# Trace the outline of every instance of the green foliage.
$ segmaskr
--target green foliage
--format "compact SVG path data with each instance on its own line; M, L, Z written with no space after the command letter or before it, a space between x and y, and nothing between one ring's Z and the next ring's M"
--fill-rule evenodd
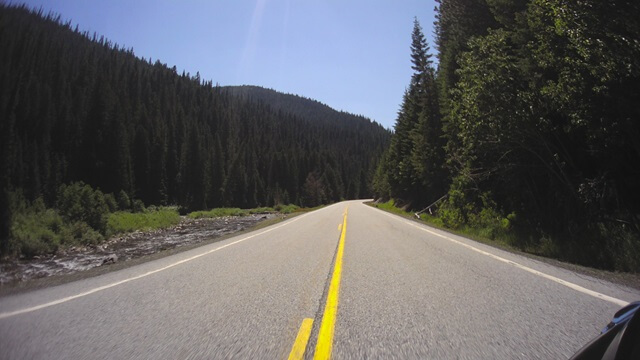
M307 175L302 191L303 199L303 205L307 207L312 207L324 204L328 201L327 194L327 187L323 179L316 172L312 172Z
M121 212L112 213L108 210L117 208L116 201L112 194L103 195L101 191L92 189L89 185L79 182L61 186L58 192L57 209L47 208L43 199L39 198L32 202L28 202L20 191L9 192L9 205L12 214L9 240L6 255L31 257L56 253L60 247L95 245L103 241L105 233L111 235L119 232L140 229L154 229L176 224L180 219L175 208L163 208L140 214L133 214Z
M122 211L114 213L108 215L107 224L108 233L112 235L117 233L130 232L138 230L149 230L166 228L180 223L180 216L176 208L159 208L157 209L150 209L146 212L134 213L126 212Z
M132 211L137 213L141 212L145 212L145 206L143 202L139 199L134 199L132 202Z
M443 225L448 228L454 229L458 229L462 227L466 222L465 218L462 211L457 208L450 208L444 207L440 212L439 218L441 219Z
M391 199L386 202L377 203L375 206L386 211L402 215L410 215L410 213L396 206L396 203L394 199Z
M0 82L5 91L0 91L0 120L2 177L0 189L23 189L27 199L32 200L42 195L49 206L54 203L58 186L73 181L80 181L115 195L119 210L143 211L141 204L176 204L187 212L214 207L232 207L251 208L286 203L302 205L305 180L308 174L315 173L324 186L324 198L313 203L335 202L343 198L370 197L369 182L378 160L390 138L390 131L364 117L336 111L316 101L257 87L222 87L157 62L136 58L132 50L125 50L105 39L73 30L54 15L30 10L25 6L1 3L0 9ZM107 206L113 211L111 200L107 199Z
M192 212L187 215L188 217L193 219L206 218L212 218L228 216L245 216L249 214L249 211L238 208L217 208L207 211L198 211Z
M77 182L68 185L62 184L58 191L57 202L57 208L59 212L67 222L84 222L92 228L99 232L104 234L106 230L106 222L105 217L108 213L109 209L104 199L103 193L99 190L93 190L90 186L81 182Z
M117 198L118 209L121 210L126 210L131 209L131 202L129 197L125 191L121 189L118 193Z
M10 254L20 254L28 258L38 255L46 254L55 252L63 241L61 233L63 220L60 215L53 209L43 209L36 205L22 212L14 213L11 229L11 235L9 244Z
M460 54L467 50L468 42L472 37L485 35L489 29L499 27L494 14L487 3L509 2L501 0L437 0L438 5L436 12L435 33L436 37L435 42L437 46L439 62L437 81L439 86L440 102L445 124L449 121L449 115L450 107L453 103L451 97L451 92L455 87L458 80L457 71L459 67L458 61ZM513 14L500 13L500 18L512 18Z
M383 200L387 200L391 198L391 186L389 180L390 166L388 158L388 151L384 152L378 164L373 180L372 187L374 192L375 198Z
M19 202L13 214L9 247L9 254L16 256L24 256L28 258L55 253L60 247L78 245L92 245L103 241L103 236L83 221L77 221L69 222L54 209L46 208L44 202L41 197L29 205L19 194L13 197Z
M637 172L640 156L637 140L640 136L640 109L640 45L629 35L639 33L640 5L633 2L604 2L593 0L570 2L559 0L441 0L437 9L436 42L440 54L436 92L420 87L421 71L421 37L415 26L411 51L415 73L410 87L405 94L388 154L379 164L374 180L374 189L380 198L397 197L417 208L424 203L424 195L439 187L434 179L446 179L433 173L444 158L451 177L447 200L439 205L436 218L427 219L469 234L510 244L525 250L593 266L638 271L640 235L640 177ZM447 145L438 142L439 136L428 138L441 125ZM442 120L432 116L435 111L424 112L429 107L441 110ZM435 153L441 146L447 151L443 156ZM420 97L420 91L439 96Z
M262 214L271 213L275 212L275 209L271 207L261 207L257 208L249 209L248 212L250 214Z
M442 146L442 132L441 117L438 100L438 93L435 80L435 70L430 59L429 47L417 20L415 20L412 34L411 55L413 73L409 87L405 92L389 148L379 165L374 181L374 189L381 198L395 197L411 202L414 208L425 206L442 196L446 191L444 164L444 152Z
M110 193L108 194L104 194L104 200L109 212L116 212L118 209L118 205L114 195Z
M300 207L296 205L292 204L284 205L282 204L278 204L274 206L274 210L282 214L289 214L295 212L300 209Z
M94 245L98 244L104 240L104 238L102 234L95 230L86 223L81 221L77 221L70 224L65 225L61 233L64 245Z
M290 204L288 205L278 204L273 207L263 207L244 210L239 208L216 208L206 211L197 211L187 214L188 217L193 219L204 218L212 218L230 216L246 216L252 214L259 214L277 212L283 214L289 214L295 212L300 208L296 205Z

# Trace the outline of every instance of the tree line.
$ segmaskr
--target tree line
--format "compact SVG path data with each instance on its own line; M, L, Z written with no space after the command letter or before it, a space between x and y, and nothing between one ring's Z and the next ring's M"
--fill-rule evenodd
M522 249L602 268L640 272L640 100L640 5L635 1L489 0L439 0L436 8L435 43L439 62L437 68L432 63L432 53L417 21L412 34L411 57L414 71L401 106L390 145L376 171L374 189L378 197L395 199L414 209L421 209L446 196L433 207L443 225L452 228L477 227L487 229L489 237L503 237Z
M370 184L378 159L389 141L390 132L369 119L339 112L324 121L310 121L288 109L286 104L274 109L268 102L232 94L213 83L169 67L161 62L137 58L132 49L126 49L100 36L81 31L56 15L18 5L0 4L0 134L2 240L10 236L11 209L8 204L12 194L19 191L27 201L43 200L46 206L54 206L62 185L81 181L105 193L125 193L129 198L156 205L175 204L188 211L224 206L247 208L292 203L303 206L313 206L339 200L372 196Z

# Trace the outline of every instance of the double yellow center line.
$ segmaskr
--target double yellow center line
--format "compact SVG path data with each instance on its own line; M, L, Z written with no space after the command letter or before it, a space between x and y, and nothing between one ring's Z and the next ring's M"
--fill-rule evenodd
M339 291L341 279L342 267L342 263L347 225L347 220L348 208L346 208L344 213L339 242L334 267L328 292L314 355L314 359L330 359L331 354L337 314L339 298ZM313 319L304 319L289 357L290 360L295 359L302 359L311 331Z

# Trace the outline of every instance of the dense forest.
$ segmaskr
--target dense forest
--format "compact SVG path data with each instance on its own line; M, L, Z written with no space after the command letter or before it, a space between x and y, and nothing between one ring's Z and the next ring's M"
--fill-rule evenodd
M362 116L350 114L345 112L339 112L324 104L316 100L310 99L292 94L284 94L277 91L256 86L245 85L243 86L223 86L222 90L231 94L253 102L260 102L268 104L272 109L289 113L294 115L304 120L319 124L323 123L332 124L335 126L352 126L352 124L357 124L357 126L368 126L369 121Z
M443 225L452 228L481 228L488 237L501 238L525 250L603 268L640 272L640 5L637 1L489 0L439 0L436 10L435 41L439 63L434 67L430 48L417 21L412 35L411 56L414 71L395 125L395 133L376 173L374 188L379 197L391 198L414 209L429 208Z
M293 203L303 206L311 206L346 199L372 196L370 184L380 156L388 144L391 133L376 123L361 117L324 108L322 119L306 117L299 109L316 102L305 99L272 107L267 99L235 94L195 75L182 74L160 62L137 58L133 52L94 34L84 33L61 21L60 16L30 10L26 7L1 4L0 9L0 135L2 239L8 238L11 215L10 197L19 192L27 201L42 200L46 206L55 206L62 185L81 181L105 193L124 194L148 204L174 204L189 211L222 206L251 207ZM286 95L270 92L275 97Z

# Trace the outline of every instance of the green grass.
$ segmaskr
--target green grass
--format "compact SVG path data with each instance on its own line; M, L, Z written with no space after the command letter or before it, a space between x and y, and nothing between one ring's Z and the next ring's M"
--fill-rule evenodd
M395 206L395 201L392 199L384 203L382 203L374 204L374 206L383 210L393 213L401 215L407 217L411 217L413 214Z
M515 249L518 247L513 246L513 235L508 233L503 233L497 234L494 228L486 227L473 227L466 224L454 229L446 226L443 222L441 218L424 213L421 213L419 220L431 226L484 243L504 248ZM395 201L392 199L386 202L377 204L371 203L369 204L375 207L410 219L417 220L414 212L409 212L395 206Z
M38 209L32 208L27 211L14 214L11 226L11 236L9 242L10 253L14 256L23 256L27 258L31 258L35 256L56 253L59 248L77 245L85 245L96 244L104 240L103 235L96 231L84 222L80 221L72 222L65 222L55 209Z
M190 213L186 216L193 219L206 218L211 218L227 216L245 216L250 213L246 210L243 210L239 208L216 208L206 211L196 211Z
M32 204L22 200L22 206L13 214L11 224L11 235L9 240L7 255L12 256L23 256L29 258L40 255L56 253L59 249L71 246L82 246L98 244L112 235L140 230L144 231L165 228L178 224L181 219L176 207L159 207L151 206L141 212L132 213L127 211L121 211L105 214L102 218L106 225L99 231L93 228L84 221L65 218L57 209L47 209L41 199ZM235 208L219 208L206 211L198 211L190 213L188 217L193 219L229 216L245 216L251 214L277 213L288 214L304 210L295 205L284 205L280 204L273 207L263 207L246 210Z
M289 214L297 211L300 209L297 205L289 204L287 205L279 204L274 207L274 209L278 212L284 214Z
M186 216L193 219L206 218L212 218L228 216L244 216L252 214L260 214L277 212L283 214L289 214L297 211L299 207L291 204L287 205L279 204L273 207L262 207L251 209L229 208L216 208L206 211L196 211L190 213Z
M156 210L139 213L121 212L117 212L109 214L107 220L107 229L109 235L126 232L130 232L138 230L146 230L166 228L178 224L180 221L180 217L177 210L174 208L160 208Z

